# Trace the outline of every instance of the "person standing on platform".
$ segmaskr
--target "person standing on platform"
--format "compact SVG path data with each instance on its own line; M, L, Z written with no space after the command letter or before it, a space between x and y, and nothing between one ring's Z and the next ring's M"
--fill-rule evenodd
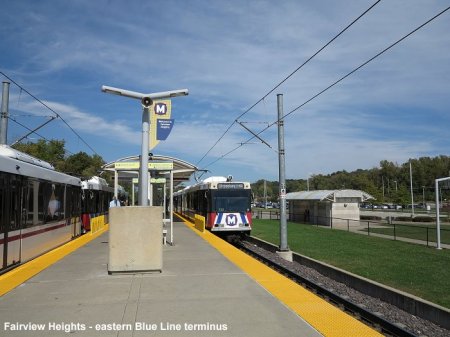
M121 205L119 199L118 201L116 196L113 196L113 198L110 202L109 206L110 208L113 207L120 207Z

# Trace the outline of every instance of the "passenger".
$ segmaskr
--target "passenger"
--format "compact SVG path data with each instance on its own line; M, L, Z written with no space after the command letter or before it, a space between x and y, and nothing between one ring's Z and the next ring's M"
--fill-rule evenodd
M113 196L113 198L110 202L109 206L110 208L113 207L119 207L121 206L120 201L118 201L116 196Z

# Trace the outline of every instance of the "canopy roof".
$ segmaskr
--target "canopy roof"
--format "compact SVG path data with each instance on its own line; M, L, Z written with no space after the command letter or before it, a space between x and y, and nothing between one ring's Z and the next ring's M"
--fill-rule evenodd
M375 199L371 195L363 191L357 190L348 190L326 190L304 191L287 193L286 196L287 200L313 200L322 201L327 200L335 202L337 198L359 198L361 202L371 199Z
M185 181L189 180L192 174L199 170L196 166L180 159L172 157L160 155L153 155L149 160L149 164L156 163L173 163L173 170L172 168L173 175L174 187ZM139 163L139 156L128 156L103 165L102 169L105 171L116 171L116 164L131 163ZM134 168L129 170L119 170L119 180L129 180L133 178L137 178L139 174L139 168ZM167 176L170 174L170 170L156 170L148 169L151 173L152 178L155 178L163 176Z

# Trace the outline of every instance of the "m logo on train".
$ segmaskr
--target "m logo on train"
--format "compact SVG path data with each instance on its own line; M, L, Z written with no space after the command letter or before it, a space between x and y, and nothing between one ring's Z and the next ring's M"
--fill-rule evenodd
M226 217L226 224L229 226L235 226L237 223L237 216L234 214L228 214Z

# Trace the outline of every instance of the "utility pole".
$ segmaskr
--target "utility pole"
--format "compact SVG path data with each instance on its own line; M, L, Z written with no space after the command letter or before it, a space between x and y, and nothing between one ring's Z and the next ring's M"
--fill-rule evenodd
M0 145L7 144L7 136L8 122L9 100L9 87L10 83L6 81L3 82L1 111L0 126Z
M285 157L284 134L284 125L283 102L283 94L277 94L278 122L278 146L279 168L279 186L280 208L280 251L276 252L283 258L289 261L292 261L292 251L289 249L287 241L287 232L286 209L286 193L285 170Z

